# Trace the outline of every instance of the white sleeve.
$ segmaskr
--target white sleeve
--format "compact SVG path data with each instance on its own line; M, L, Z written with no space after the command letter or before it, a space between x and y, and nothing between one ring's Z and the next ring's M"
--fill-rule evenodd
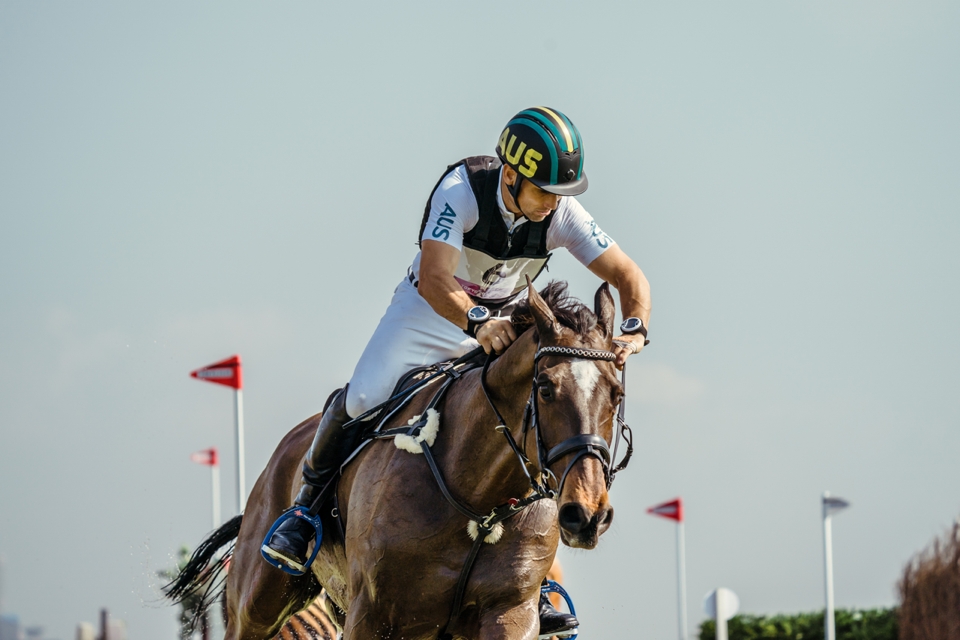
M564 247L581 263L587 266L603 253L606 249L615 244L611 237L602 231L590 215L574 197L564 197L555 214L556 218L550 224L547 235L547 249L551 251L558 247Z
M465 167L462 165L442 179L432 198L430 212L420 240L434 240L444 242L462 251L463 236L477 224L479 213L477 201L471 188Z

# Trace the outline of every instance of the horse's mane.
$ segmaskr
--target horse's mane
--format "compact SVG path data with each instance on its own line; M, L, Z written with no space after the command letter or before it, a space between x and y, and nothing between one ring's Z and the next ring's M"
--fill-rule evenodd
M560 324L580 334L587 333L596 326L597 318L591 310L577 299L569 295L566 282L554 280L539 292L541 296L552 311ZM528 299L524 298L511 313L511 321L518 335L522 333L535 324Z

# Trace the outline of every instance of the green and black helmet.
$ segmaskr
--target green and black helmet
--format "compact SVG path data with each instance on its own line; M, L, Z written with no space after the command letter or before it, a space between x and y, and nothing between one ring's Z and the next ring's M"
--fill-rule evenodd
M550 193L566 196L579 195L588 188L588 180L583 171L583 153L581 137L575 125L560 111L544 107L535 107L519 112L509 121L501 134L497 147L497 154L503 163L515 169L521 178L527 179L540 188ZM519 178L511 191L516 199L522 182Z

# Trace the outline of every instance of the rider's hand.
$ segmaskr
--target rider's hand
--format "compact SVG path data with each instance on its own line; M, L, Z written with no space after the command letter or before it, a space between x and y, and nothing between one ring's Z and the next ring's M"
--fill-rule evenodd
M492 318L479 326L476 332L477 340L483 348L486 353L496 352L498 354L502 353L511 343L518 338L511 322L508 318Z
M622 335L614 338L613 349L617 357L615 363L618 369L622 368L629 356L639 352L644 348L645 337L641 334L633 334L631 335Z

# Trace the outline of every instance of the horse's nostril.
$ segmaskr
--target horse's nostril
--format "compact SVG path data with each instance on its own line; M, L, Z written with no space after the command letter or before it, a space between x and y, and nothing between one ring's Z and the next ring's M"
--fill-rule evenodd
M600 526L607 527L612 523L613 519L614 511L612 507L605 507L598 515L598 522Z
M559 514L559 523L561 527L571 533L578 533L587 525L588 521L587 515L583 507L575 503L569 503L561 507Z

